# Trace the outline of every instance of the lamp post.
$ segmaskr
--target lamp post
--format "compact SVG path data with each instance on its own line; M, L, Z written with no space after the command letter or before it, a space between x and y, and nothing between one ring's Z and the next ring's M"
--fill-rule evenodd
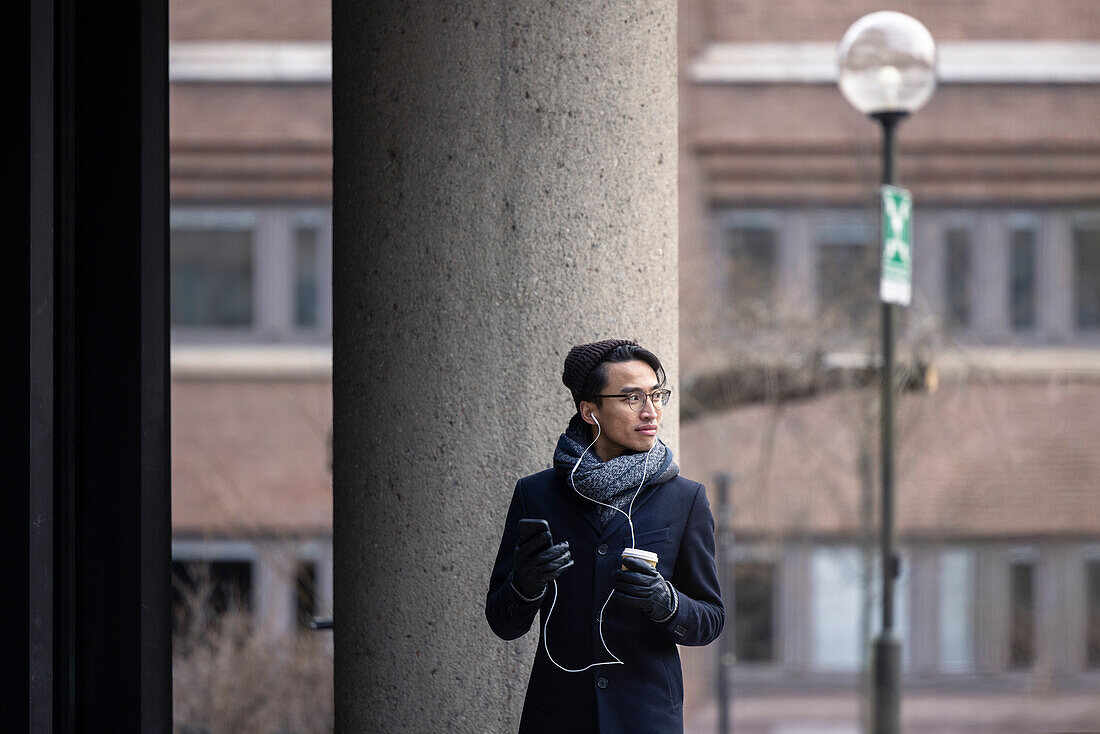
M902 119L926 103L935 89L935 44L929 31L916 19L898 12L882 11L861 17L846 32L839 45L839 87L846 99L857 109L878 121L882 127L882 178L884 197L896 184L896 131ZM878 734L897 734L900 730L900 644L894 633L894 583L900 569L894 538L894 306L909 304L909 283L900 291L887 287L887 257L889 241L884 241L882 284L882 351L881 455L882 499L881 561L882 577L882 629L874 644L873 670L874 686L873 711L873 733ZM907 242L903 242L905 263L911 263Z
M724 603L727 610L726 623L719 641L719 653L717 683L717 692L719 709L718 734L732 734L730 677L736 660L736 616L733 541L733 505L730 495L730 488L737 478L735 474L722 472L715 477L719 495L717 536L720 582Z

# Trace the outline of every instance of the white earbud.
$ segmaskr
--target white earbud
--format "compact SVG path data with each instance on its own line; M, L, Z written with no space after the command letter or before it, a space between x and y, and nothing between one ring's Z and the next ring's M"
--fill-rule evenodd
M595 423L599 428L600 425L598 419L595 414L594 412L589 414L590 417Z

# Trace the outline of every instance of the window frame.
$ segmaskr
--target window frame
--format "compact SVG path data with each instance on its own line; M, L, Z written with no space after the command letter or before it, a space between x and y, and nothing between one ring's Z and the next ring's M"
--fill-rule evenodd
M172 288L171 257L171 245L172 233L178 229L218 231L232 230L236 231L243 230L249 233L251 251L250 255L252 270L251 306L252 324L243 326L212 325L208 326L178 325L172 322L169 314L169 327L173 340L178 336L186 340L187 336L197 334L235 341L247 339L254 330L260 317L261 290L260 275L262 268L258 244L259 234L259 218L256 212L249 209L217 208L171 210L169 221L169 288Z
M207 344L331 344L332 322L331 310L332 298L332 225L331 206L326 204L200 206L188 204L172 204L169 232L179 227L191 229L248 228L252 233L253 290L252 297L253 323L243 327L170 325L172 344L186 345ZM303 328L296 323L297 300L295 230L303 225L317 227L317 325Z

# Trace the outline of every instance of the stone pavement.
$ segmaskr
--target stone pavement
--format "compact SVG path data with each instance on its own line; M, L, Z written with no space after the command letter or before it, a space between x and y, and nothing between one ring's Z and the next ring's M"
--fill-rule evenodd
M1021 734L1079 732L1100 733L1100 683L1094 691L1037 695L1000 693L925 691L904 693L902 707L902 734ZM815 693L754 694L750 697L735 698L732 708L733 713L731 734L860 734L858 700L853 692ZM685 712L685 734L718 734L718 708L713 701Z

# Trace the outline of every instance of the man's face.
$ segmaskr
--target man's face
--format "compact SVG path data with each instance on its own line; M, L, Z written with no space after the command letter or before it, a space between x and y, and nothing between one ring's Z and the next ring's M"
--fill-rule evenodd
M641 412L634 412L623 398L605 397L598 406L595 402L582 401L580 405L581 415L593 428L594 436L597 418L599 422L599 437L593 449L604 462L628 452L644 452L653 447L663 413L653 405L653 400L646 400ZM653 369L642 360L606 364L607 384L600 394L615 395L633 392L648 393L659 387L657 377Z

